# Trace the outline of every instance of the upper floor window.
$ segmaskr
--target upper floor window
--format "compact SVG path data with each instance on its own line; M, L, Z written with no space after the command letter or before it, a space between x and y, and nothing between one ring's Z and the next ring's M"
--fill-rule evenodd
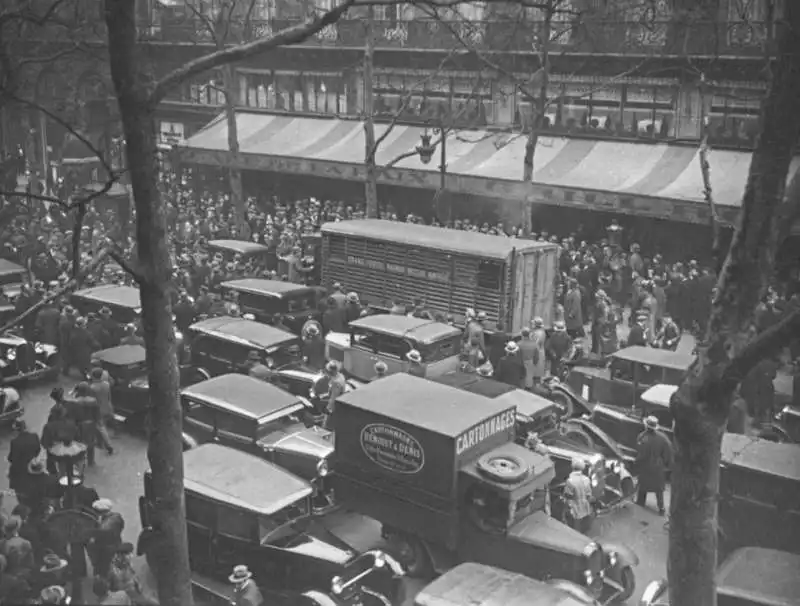
M783 0L729 0L728 7L728 41L731 46L760 46L775 34L774 27L776 23L783 15Z
M444 8L437 11L440 18L445 20L458 21L464 21L479 22L485 20L486 6L485 2L466 2L461 4L453 6L452 8Z
M415 13L413 5L409 4L398 3L387 5L375 5L373 9L374 11L374 19L377 21L387 21L391 22L404 21L410 21L414 19Z
M579 15L578 10L573 5L572 0L555 0L549 5L550 11L539 8L525 7L525 19L533 23L543 35L545 28L549 29L548 37L550 42L565 43L570 40L573 28Z

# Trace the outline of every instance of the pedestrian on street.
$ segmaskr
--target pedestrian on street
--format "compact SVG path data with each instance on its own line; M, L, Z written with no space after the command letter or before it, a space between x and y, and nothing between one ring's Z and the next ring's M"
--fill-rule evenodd
M131 600L127 593L123 590L111 591L109 581L102 577L96 576L93 582L93 592L100 602L100 606L132 606Z
M583 534L587 534L591 528L593 512L592 502L594 498L589 478L584 474L585 464L581 459L573 459L571 463L572 470L565 483L562 494L567 508L567 519L570 526Z
M17 434L11 441L7 458L9 465L8 473L9 483L9 488L17 492L17 497L20 502L25 502L24 487L23 483L27 476L28 464L40 454L41 448L39 436L34 432L28 431L24 421L20 420L17 424Z
M236 565L228 579L234 586L234 593L232 602L232 606L261 606L264 602L262 594L253 579L253 576L246 565Z
M583 304L581 292L579 288L577 280L570 278L568 281L568 290L564 299L564 315L567 332L572 339L580 338L584 336Z
M308 325L303 332L303 355L306 359L307 364L314 369L321 370L325 364L325 351L326 345L321 333L322 332L317 322Z
M42 589L46 587L55 586L65 586L69 580L67 575L69 570L67 561L56 554L51 552L43 556L42 565L39 569L37 583L38 587Z
M108 427L114 425L114 410L111 398L111 384L103 378L108 374L102 367L94 367L91 372L91 381L90 385L91 393L97 401L98 408L97 435L100 445L106 449L109 454L113 454L114 450L111 444L108 431Z
M324 334L333 333L341 333L345 332L345 312L344 305L340 305L334 297L330 296L327 300L327 309L322 316L322 323Z
M521 330L521 340L519 344L519 355L525 370L525 376L524 385L526 389L532 389L535 379L537 383L541 376L535 378L535 374L536 364L539 360L539 350L537 344L532 340L530 328L524 326Z
M379 360L379 361L375 363L374 368L375 374L370 381L378 380L386 377L388 369L388 367L385 362Z
M408 366L406 370L407 374L425 379L426 374L426 370L422 363L422 357L419 351L415 350L411 350L406 355L408 362Z
M53 457L52 452L53 447L57 444L64 444L68 445L78 440L78 426L74 419L69 416L66 406L56 406L51 409L47 422L43 428L40 441L42 446L47 452L46 468L49 474L58 474L55 457Z
M11 516L6 522L3 527L3 531L4 539L0 545L0 555L4 556L7 562L6 569L6 574L28 578L34 570L34 554L32 545L28 540L20 536L20 530L22 526L22 520L17 516Z
M655 493L659 515L664 515L665 511L663 497L666 480L666 473L672 468L672 449L668 438L658 430L658 419L654 416L649 416L644 419L645 429L637 438L637 450L636 467L639 481L637 499L637 505L645 508L647 496L650 492Z
M99 433L98 425L100 414L98 400L94 397L89 383L82 381L75 386L74 393L74 401L73 414L79 430L79 440L86 445L86 459L89 466L95 466L95 447L98 441ZM110 444L101 444L110 455L113 451Z
M504 349L505 354L500 359L495 371L494 378L499 381L518 388L524 388L526 379L526 370L520 357L519 353L520 349L515 341L508 341Z
M347 298L343 290L343 285L337 282L333 286L333 290L328 299L333 299L335 304L338 308L342 309L346 306Z
M115 592L124 591L130 599L131 603L137 606L149 606L154 603L144 595L142 583L132 565L131 558L134 551L134 545L128 542L124 542L117 546L109 571L108 576L110 590Z
M41 512L46 508L47 504L60 498L61 494L57 477L47 473L44 461L38 458L34 458L28 464L26 477L24 478L21 491L24 496L19 502L26 505L34 512Z
M551 375L558 377L560 374L564 360L572 346L572 340L566 330L566 326L564 321L559 320L554 323L553 331L547 340L546 345L546 351L551 362Z
M346 382L344 376L341 372L338 363L334 361L329 361L325 368L325 373L328 375L329 387L328 401L324 421L324 427L329 430L333 429L336 402L337 398L344 394L346 390Z
M95 573L104 577L108 575L113 558L122 542L122 534L125 524L121 515L113 510L113 501L102 498L92 504L92 508L98 517L98 524L89 546L89 552Z

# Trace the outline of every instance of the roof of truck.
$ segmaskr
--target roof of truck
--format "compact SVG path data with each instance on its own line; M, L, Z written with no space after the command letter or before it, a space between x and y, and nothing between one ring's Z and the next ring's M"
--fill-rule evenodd
M513 250L548 249L555 248L555 244L485 234L430 226L376 219L354 220L325 223L321 228L323 234L332 234L398 243L481 257L506 259Z
M344 394L338 402L441 435L455 438L476 425L514 407L468 392L403 373L397 373Z

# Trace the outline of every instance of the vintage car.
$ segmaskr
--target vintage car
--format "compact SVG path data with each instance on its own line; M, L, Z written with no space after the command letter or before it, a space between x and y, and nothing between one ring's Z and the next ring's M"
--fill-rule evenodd
M84 316L91 312L97 313L104 307L110 308L114 319L121 324L127 324L135 321L140 317L141 306L139 289L130 286L107 284L84 289L74 292L70 298L70 303L80 314Z
M26 268L18 264L8 260L0 258L0 296L4 296L9 300L13 300L20 294L23 284L28 283L28 272Z
M560 578L584 585L596 599L626 601L635 591L634 567L640 560L628 546L597 542L547 514L549 488L556 472L551 457L516 444L516 409L514 405L399 372L339 397L336 402L335 472L329 478L342 509L356 512L379 522L390 553L395 554L410 576L425 576L446 571L460 563L474 561L539 579Z
M259 351L263 356L265 361L274 371L274 383L294 395L307 398L319 413L325 407L329 390L329 379L326 374L307 365L301 354L301 341L298 336L268 325L240 318L220 317L197 322L190 327L187 334L187 363L182 366L182 376L186 378L186 384L233 372L244 372L250 351ZM358 388L359 382L349 379L346 386L348 390Z
M331 581L330 590L311 589L303 592L282 590L263 586L259 587L266 605L273 606L386 606L392 604L391 596L398 595L404 574L399 563L389 555L379 550L371 550L358 555L355 559L344 566L343 574L335 576ZM196 606L231 606L235 601L234 586L230 582L192 573L192 585Z
M412 350L416 350L421 354L427 377L433 377L457 370L460 364L460 355L462 332L456 327L433 321L406 316L386 314L380 314L361 318L351 322L349 334L341 333L329 333L326 337L326 354L328 359L339 362L345 374L361 381L370 381L375 375L374 365L380 360L388 366L387 375L408 370L409 363L406 356Z
M244 260L254 257L258 260L264 260L269 252L269 248L263 245L245 240L218 239L209 241L207 247L212 256L221 253L225 261L230 261L237 255Z
M765 433L763 437L779 442L789 442L800 443L800 408L793 405L785 405L776 416L774 424L769 428L765 428ZM769 435L774 432L774 439Z
M800 553L800 446L793 444L779 444L766 440L738 434L725 433L723 437L721 453L720 488L718 519L720 532L719 551L724 555L737 548L754 546L785 551L792 553Z
M185 441L190 444L219 443L246 451L271 461L313 483L322 491L320 502L324 504L325 479L329 471L329 461L334 449L331 432L313 425L314 411L308 400L291 394L269 383L241 374L227 374L197 383L180 391L184 416L183 429Z
M30 341L11 332L0 335L0 385L6 385L17 384L25 381L53 377L57 374L59 366L58 348L53 345Z
M281 314L283 324L299 335L304 324L310 320L320 320L321 314L317 307L317 292L311 287L275 280L250 278L224 282L220 285L223 295L236 293L240 310L245 318L268 324L272 324L275 314Z
M573 459L583 460L586 465L586 475L590 478L593 491L599 507L606 507L631 497L635 490L635 482L630 472L625 469L625 462L619 451L617 458L608 459L596 449L597 435L604 435L600 428L595 428L591 436L583 435L584 430L570 422L561 422L559 408L553 403L533 393L473 373L453 372L434 379L436 382L455 387L516 407L516 441L525 447L543 447L555 464L555 476L551 484L551 515L563 520L564 507L561 495L566 479L572 471L571 464ZM606 436L607 451L618 451L619 448L614 441Z
M414 599L414 606L600 606L593 596L582 586L563 580L538 581L519 574L491 566L470 562L466 562L452 569L421 589Z
M719 566L716 577L716 594L718 606L790 606L800 604L800 556L780 551L755 547L745 547L734 552ZM651 582L646 588L640 601L640 606L670 606L668 586L665 580Z
M327 530L313 512L312 501L314 490L311 484L270 462L244 452L217 444L206 444L184 453L184 488L190 562L193 573L224 582L235 565L247 565L258 584L266 590L265 597L278 590L303 592L312 589L328 592L335 577L347 578L349 566L358 565L359 554ZM151 472L144 475L144 494L139 501L142 530L138 540L137 553L146 556L149 567L155 569L162 557L170 557L160 547L158 508L153 490Z

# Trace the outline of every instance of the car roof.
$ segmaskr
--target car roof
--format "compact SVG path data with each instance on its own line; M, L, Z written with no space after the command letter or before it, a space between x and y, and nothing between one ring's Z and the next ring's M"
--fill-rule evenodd
M92 287L74 292L73 296L96 301L100 303L124 308L137 309L141 307L141 302L139 289L130 286L109 284Z
M23 272L27 273L27 270L22 266L14 262L4 259L0 258L0 274L7 274L12 273Z
M299 339L296 335L280 328L246 319L223 316L204 320L190 326L190 330L210 336L237 342L241 345L255 349L265 349L278 346L284 343Z
M467 562L452 568L422 589L415 598L415 603L419 606L526 606L540 604L550 606L587 606L587 602L581 600L564 590L520 574L482 564Z
M455 371L438 376L432 379L435 382L457 388L489 398L495 398L515 389L513 386L507 384L490 378L482 377L475 373L470 373Z
M624 360L644 364L653 365L670 369L683 370L687 370L695 360L695 356L689 353L677 352L649 347L639 346L633 346L624 348L612 354L612 358Z
M472 427L509 409L508 405L452 387L403 373L396 373L344 394L338 400L344 404L445 436L456 437Z
M268 251L268 247L261 244L242 240L220 239L207 242L209 247L226 250L237 253L245 254L252 253L262 253Z
M534 249L555 249L554 244L521 239L516 239L459 230L449 230L438 227L375 219L360 219L325 223L321 228L323 234L339 235L347 237L358 237L370 240L396 243L479 257L498 259L505 259L513 252Z
M677 391L678 386L662 384L657 384L647 389L642 395L641 399L650 404L658 406L669 407L671 396Z
M258 294L262 293L282 295L283 294L303 291L308 292L313 290L309 287L284 281L252 278L241 279L228 281L221 283L222 287Z
M122 345L98 351L92 354L93 357L99 360L110 364L123 366L131 364L136 364L145 361L146 357L146 352L145 348L139 345Z
M303 405L297 397L267 382L242 374L233 373L217 376L182 389L181 394L189 398L200 401L218 409L229 410L248 418L263 422L274 416L282 416L290 410Z
M263 515L270 515L306 497L313 492L310 484L279 467L259 457L225 446L209 443L191 449L183 454L185 488L212 499Z
M736 551L728 557L718 570L716 581L719 594L742 598L751 603L756 603L768 606L793 606L797 604L800 593L800 555L758 547L746 547Z
M357 319L349 324L354 328L364 328L379 333L407 338L423 344L429 344L438 340L461 334L461 330L453 326L438 322L404 315L386 314L377 314Z
M800 448L795 444L783 444L740 434L726 433L723 436L721 451L722 463L726 465L733 465L751 470L792 480L800 480Z

